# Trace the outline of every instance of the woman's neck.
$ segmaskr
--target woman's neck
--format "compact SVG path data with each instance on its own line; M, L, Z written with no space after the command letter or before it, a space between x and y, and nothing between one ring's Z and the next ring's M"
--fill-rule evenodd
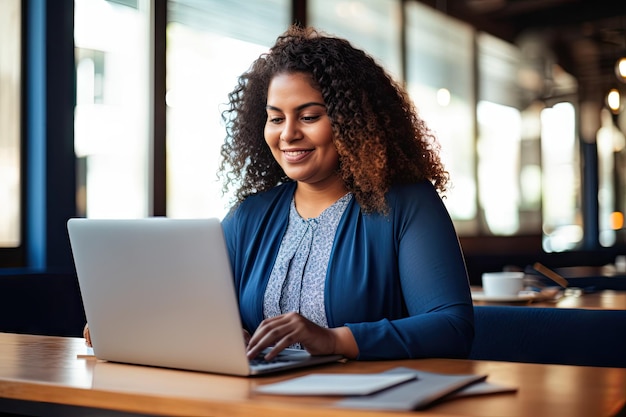
M337 181L322 185L302 183L298 182L294 197L296 210L301 217L305 219L318 217L325 209L329 207L348 192L342 180L337 177Z

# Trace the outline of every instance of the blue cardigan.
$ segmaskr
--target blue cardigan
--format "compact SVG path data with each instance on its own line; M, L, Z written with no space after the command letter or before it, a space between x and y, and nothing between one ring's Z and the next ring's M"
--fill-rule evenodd
M355 199L351 200L338 226L328 267L325 288L325 306L329 327L349 326L358 345L360 360L442 357L467 357L474 335L472 302L466 268L454 226L440 197L429 181L414 184L393 186L386 197L391 211L387 216L376 214L364 214ZM287 225L289 208L297 183L290 182L246 199L222 221L233 270L243 327L252 333L263 319L263 295Z

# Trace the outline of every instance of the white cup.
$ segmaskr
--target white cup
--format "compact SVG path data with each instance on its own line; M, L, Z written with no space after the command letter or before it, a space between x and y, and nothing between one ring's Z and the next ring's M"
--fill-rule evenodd
M524 288L523 277L524 279L524 272L506 271L502 271L500 272L488 272L482 274L482 283L484 294L488 296L494 296L498 297L509 296L517 296Z

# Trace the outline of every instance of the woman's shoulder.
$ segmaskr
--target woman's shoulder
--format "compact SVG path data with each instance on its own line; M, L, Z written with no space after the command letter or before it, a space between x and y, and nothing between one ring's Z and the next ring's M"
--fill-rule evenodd
M435 187L430 181L425 180L419 182L404 184L398 184L391 186L387 196L387 202L392 213L396 215L409 215L412 213L420 212L425 213L434 211L438 212L446 209L443 200L443 196L437 191Z
M436 197L438 199L442 199L432 183L426 180L418 181L418 182L402 184L396 184L391 186L388 192L388 198L402 201L406 200L411 201L411 200Z

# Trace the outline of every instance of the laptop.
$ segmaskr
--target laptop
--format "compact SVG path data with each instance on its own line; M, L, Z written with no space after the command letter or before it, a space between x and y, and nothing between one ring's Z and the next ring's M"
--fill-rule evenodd
M303 350L287 349L274 361L250 361L247 356L232 273L220 219L173 219L157 217L140 219L70 219L67 224L70 241L86 318L89 325L94 355L99 359L108 361L243 376L257 375L336 361L342 357L335 355L314 356Z

